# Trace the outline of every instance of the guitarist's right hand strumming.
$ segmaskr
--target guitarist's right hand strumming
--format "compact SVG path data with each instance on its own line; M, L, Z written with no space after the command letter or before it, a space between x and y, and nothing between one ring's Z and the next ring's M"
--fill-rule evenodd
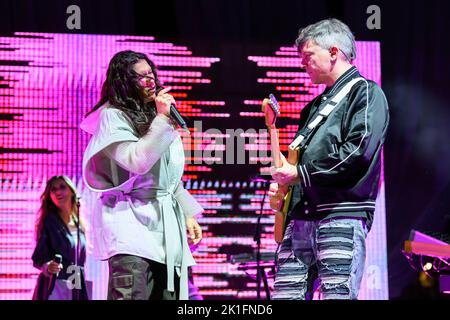
M280 211L283 203L283 199L285 195L279 192L279 188L277 183L271 183L269 189L268 193L270 206L271 209L276 211Z
M290 186L300 183L298 172L296 166L288 162L288 161L281 152L279 156L281 164L280 166L273 166L270 168L270 172L273 178L279 185Z

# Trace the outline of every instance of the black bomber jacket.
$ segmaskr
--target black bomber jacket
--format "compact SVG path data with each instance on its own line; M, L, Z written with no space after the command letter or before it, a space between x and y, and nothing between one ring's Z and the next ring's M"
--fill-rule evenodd
M382 147L385 140L389 119L388 103L384 94L380 87L372 81L365 79L356 83L350 91L327 117L307 137L301 150L297 168L301 183L294 187L290 215L294 219L317 220L334 217L360 217L367 218L370 224L373 219L380 178ZM355 66L348 70L329 88L302 109L299 128L297 135L305 133L307 125L316 118L320 110L350 81L361 76Z

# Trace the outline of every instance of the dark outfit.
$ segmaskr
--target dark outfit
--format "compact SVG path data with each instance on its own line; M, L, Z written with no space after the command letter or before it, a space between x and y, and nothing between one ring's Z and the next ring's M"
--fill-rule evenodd
M55 254L60 254L62 257L62 262L63 268L56 277L56 275L49 276L45 272L41 272L38 278L36 287L33 296L33 300L48 300L57 279L71 280L74 276L75 272L67 272L69 266L74 265L76 260L75 256L77 243L71 234L67 226L57 213L50 212L44 220L42 233L36 244L32 257L34 267L41 269L44 264L54 259ZM78 266L80 266L81 290L74 288L72 291L72 300L87 300L88 298L84 276L84 265L86 258L86 252L85 250L86 240L84 232L80 227L79 236L80 234L79 249Z
M301 183L294 186L288 225L278 256L278 270L275 282L275 299L305 299L308 269L316 263L321 284L321 292L324 298L335 299L357 298L365 257L365 238L372 224L381 168L381 153L389 120L387 101L382 91L374 82L362 79L354 85L348 93L323 122L309 133L307 127L327 104L348 82L361 76L356 68L352 67L341 76L332 87L328 88L305 107L302 111L297 136L301 134L306 137L302 145L297 168Z
M108 300L179 300L179 278L175 272L174 292L167 290L167 274L166 265L144 258L136 256L124 254L117 254L109 259L109 288L115 288L108 290Z

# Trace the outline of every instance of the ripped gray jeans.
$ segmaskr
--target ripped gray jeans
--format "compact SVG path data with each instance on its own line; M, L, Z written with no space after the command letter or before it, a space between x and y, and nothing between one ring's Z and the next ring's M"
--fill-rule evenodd
M316 264L318 277L320 284L320 299L357 299L360 285L363 274L366 254L365 240L368 231L364 219L356 218L333 218L320 221L314 221L292 220L287 227L284 238L279 248L277 259L277 271L275 277L273 299L281 300L290 299L304 300L308 285L308 270Z

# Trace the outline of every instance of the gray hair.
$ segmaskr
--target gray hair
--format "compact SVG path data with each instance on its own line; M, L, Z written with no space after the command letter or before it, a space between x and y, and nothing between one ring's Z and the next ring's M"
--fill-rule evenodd
M356 50L355 39L349 27L338 19L333 18L323 20L299 30L299 35L295 42L296 47L300 52L304 44L309 40L313 40L316 44L324 49L329 49L335 44L343 54L348 62L352 62L356 57Z

